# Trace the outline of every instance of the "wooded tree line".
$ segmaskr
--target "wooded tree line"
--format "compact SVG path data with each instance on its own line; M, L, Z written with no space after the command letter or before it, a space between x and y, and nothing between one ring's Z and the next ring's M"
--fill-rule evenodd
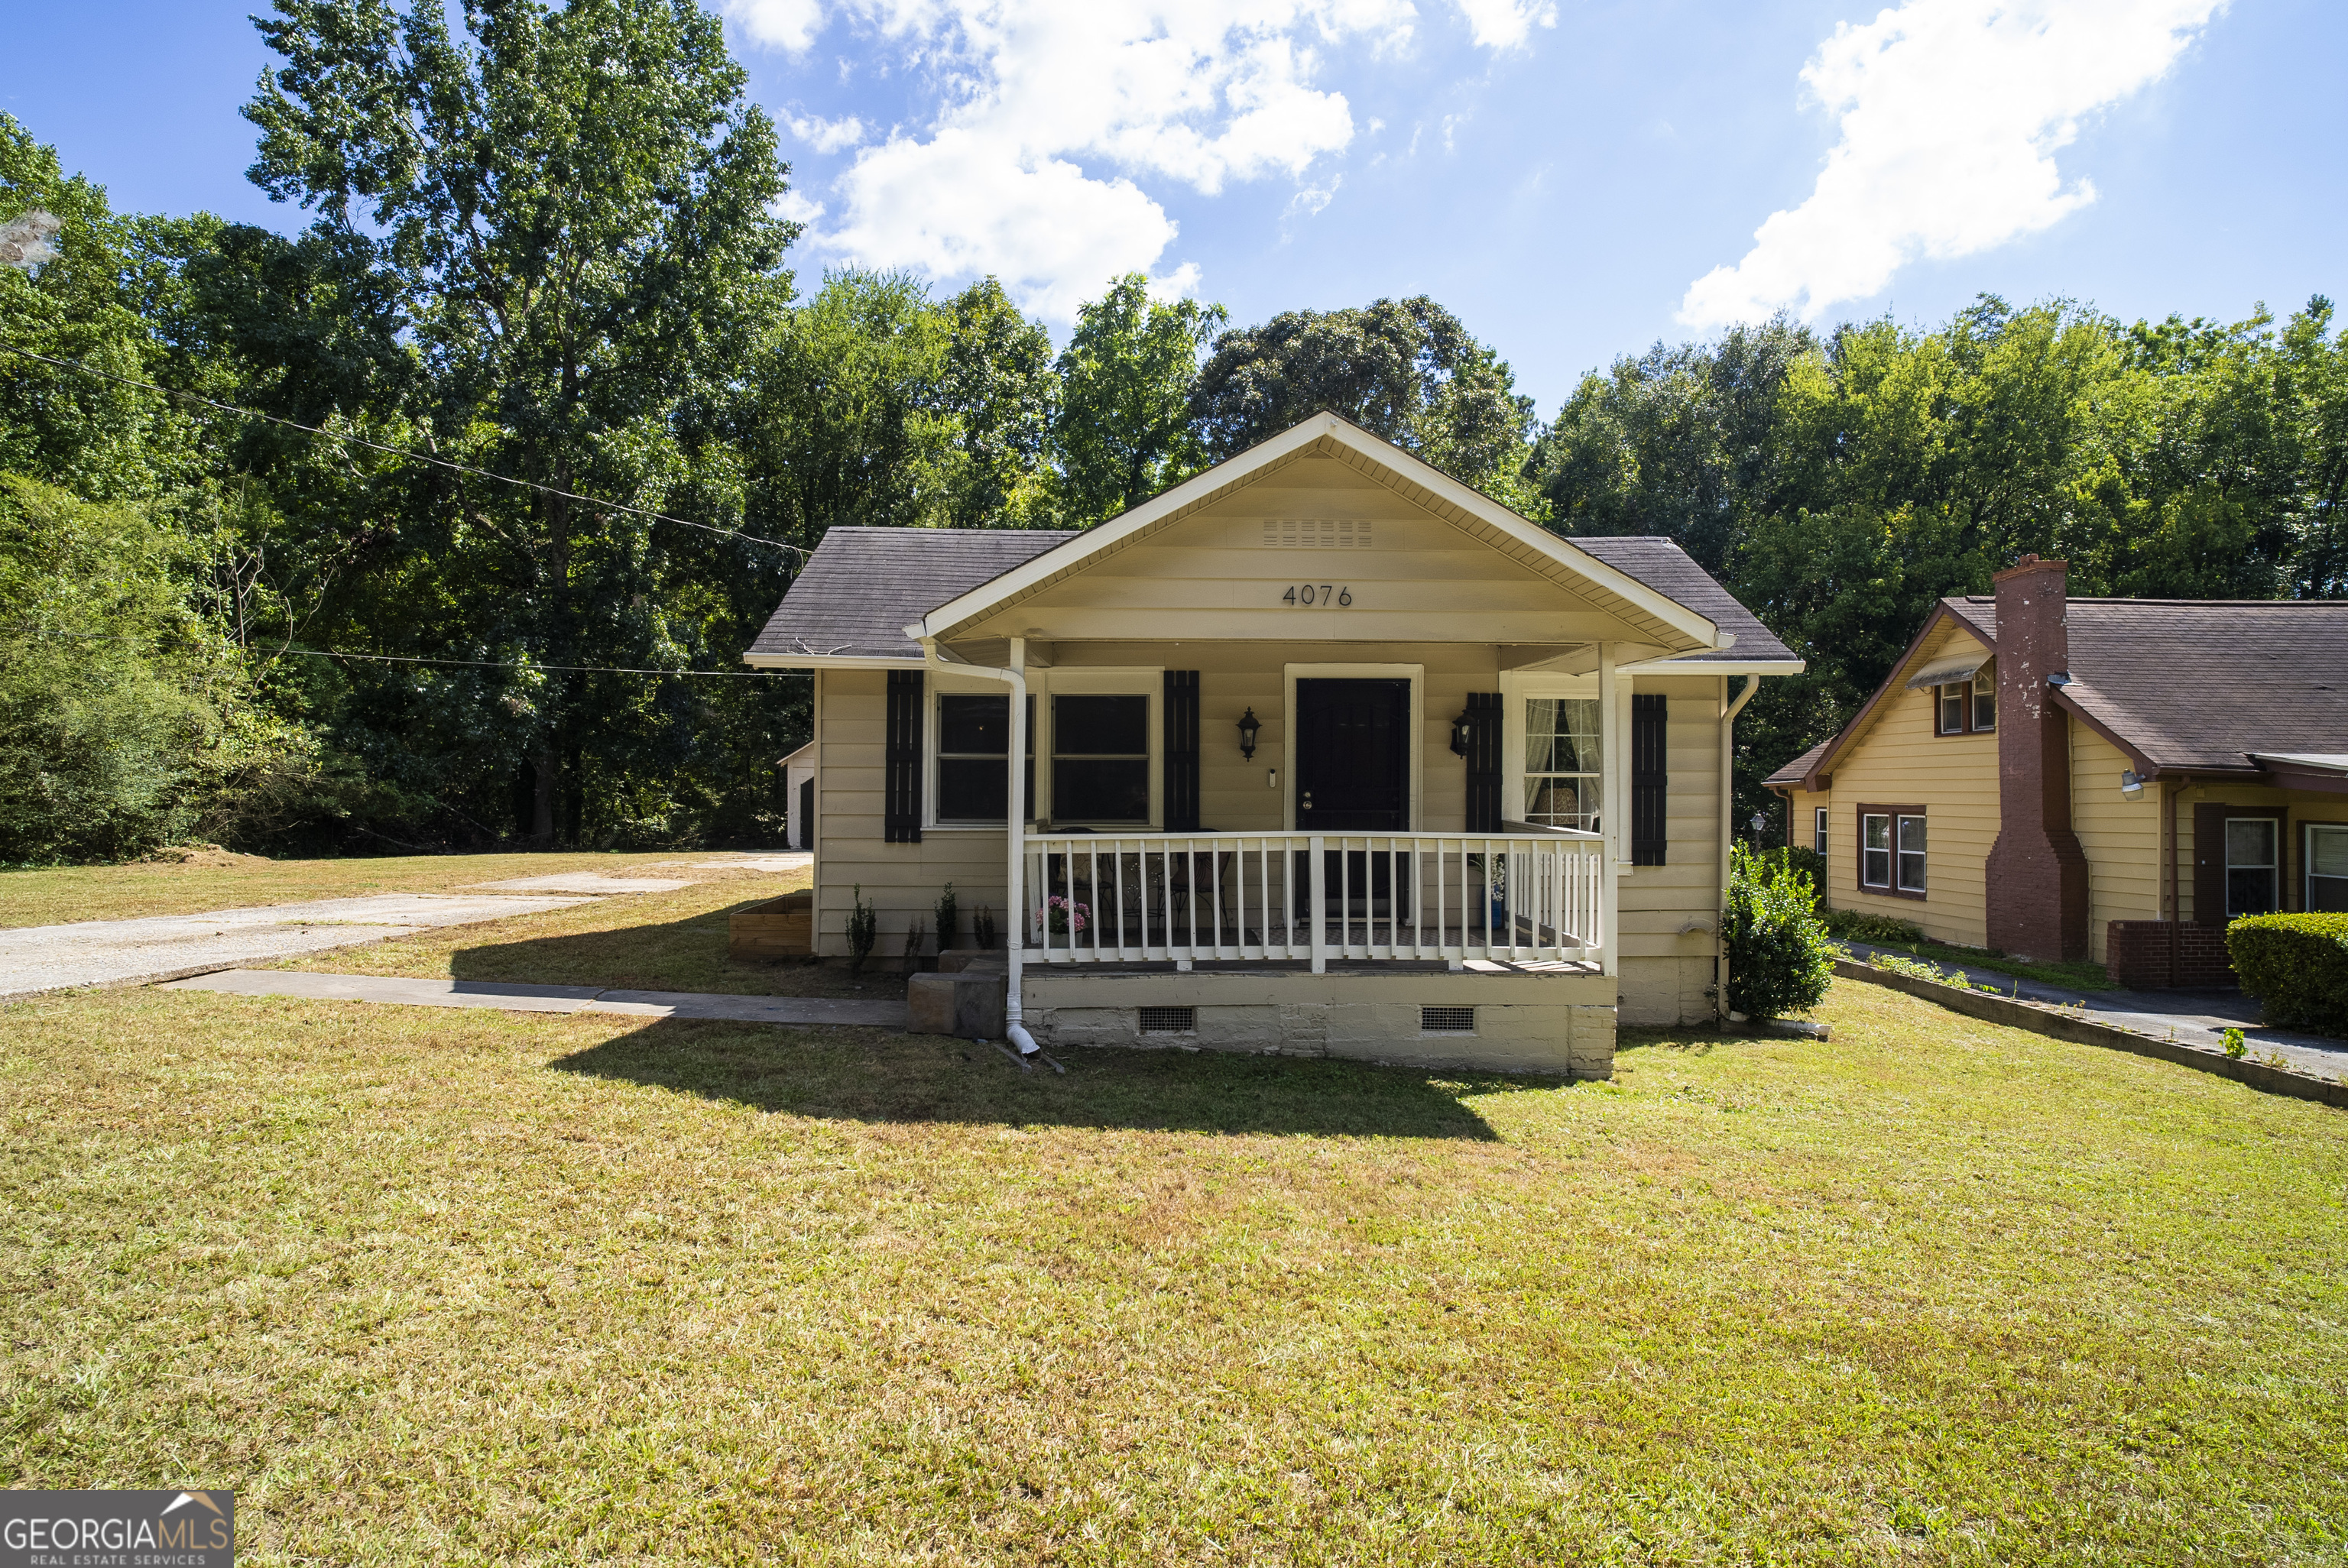
M2340 595L2347 573L2348 365L2324 300L2283 322L2120 323L2079 305L1980 303L1931 332L1877 321L1817 333L1784 320L1617 361L1542 424L1496 352L1425 297L1231 326L1219 306L1154 299L1139 275L1110 281L1059 345L990 278L949 294L900 273L794 272L781 143L709 16L689 0L478 0L460 13L405 0L281 0L261 28L280 58L246 109L260 133L252 179L310 217L295 237L209 218L118 214L18 123L0 115L0 222L39 210L60 219L55 260L0 270L0 343L87 368L0 356L0 860L111 857L191 834L259 846L772 843L782 806L774 762L807 734L805 678L741 674L738 655L787 588L798 556L834 525L1087 527L1325 406L1344 414L1560 532L1673 536L1812 662L1805 678L1770 682L1739 728L1745 784L1835 728L1881 676L1937 594L1973 591L2023 550L2067 555L2075 592L2202 597Z

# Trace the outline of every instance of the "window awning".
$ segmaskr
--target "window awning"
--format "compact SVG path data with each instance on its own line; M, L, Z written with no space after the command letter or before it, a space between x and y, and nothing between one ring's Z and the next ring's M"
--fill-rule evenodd
M1907 685L1910 690L1968 682L1993 657L1987 651L1978 651L1971 654L1940 660L1925 666L1909 679Z

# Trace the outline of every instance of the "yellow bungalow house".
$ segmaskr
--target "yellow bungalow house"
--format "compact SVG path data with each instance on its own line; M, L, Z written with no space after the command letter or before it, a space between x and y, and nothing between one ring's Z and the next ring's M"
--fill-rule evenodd
M1713 579L1665 539L1561 539L1344 419L1323 414L1086 532L832 528L747 657L753 666L814 671L815 952L844 956L858 888L877 912L884 958L951 880L964 911L990 905L1004 938L1004 1031L1017 1043L1184 1044L1608 1074L1617 1019L1670 1024L1715 1011L1731 723L1761 677L1802 666Z
M1843 731L1765 781L1789 803L1789 835L1825 856L1830 905L1907 919L1938 940L2031 957L2102 962L2118 984L2151 988L2230 984L2222 927L2232 917L2274 910L2348 909L2348 603L2337 601L2188 601L2068 598L2065 563L2030 557L1994 579L1995 594L1943 599L1884 682Z

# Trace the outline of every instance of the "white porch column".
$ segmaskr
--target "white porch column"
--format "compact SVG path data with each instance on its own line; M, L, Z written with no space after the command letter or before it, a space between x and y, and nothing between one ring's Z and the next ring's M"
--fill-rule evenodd
M1006 903L1005 918L1007 1025L1021 1022L1022 970L1026 922L1024 886L1024 822L1026 810L1025 780L1026 706L1025 680L1025 638L1010 639L1008 667L1013 678L1009 683Z
M1630 682L1618 678L1613 643L1600 644L1599 687L1601 731L1601 805L1604 825L1603 866L1600 881L1601 927L1601 969L1608 977L1619 975L1619 880L1628 865L1627 827L1630 806L1626 762L1629 725L1625 721Z

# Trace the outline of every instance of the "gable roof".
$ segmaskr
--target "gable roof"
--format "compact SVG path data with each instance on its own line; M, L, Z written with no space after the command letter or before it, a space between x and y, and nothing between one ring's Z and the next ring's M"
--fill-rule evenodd
M1069 531L848 527L829 529L745 657L751 662L870 662L875 660L921 661L922 648L904 630L954 598L970 592L1078 536ZM1672 661L1674 664L1797 662L1797 656L1673 542L1661 538L1605 538L1577 541L1624 577L1694 610L1735 637L1732 648L1709 649Z
M1671 655L1720 647L1719 628L1702 613L1602 561L1597 555L1541 528L1349 420L1323 411L932 610L921 619L922 635L943 639L981 616L998 613L1117 551L1133 546L1240 489L1303 457L1333 457L1536 574L1547 578L1630 625Z
M2321 753L2336 751L2348 733L2348 600L2182 600L2074 598L2067 600L2068 679L2049 682L2054 702L2123 750L2146 776L2190 773L2258 774L2261 753ZM1943 598L1880 688L1837 736L1771 774L1767 784L1817 789L1835 761L1860 738L1887 693L1897 688L1935 627L1952 620L1995 650L1998 611L1993 595Z
M1822 742L1766 777L1763 782L1764 788L1808 788L1806 780L1818 763L1835 742L1831 736L1828 741Z

